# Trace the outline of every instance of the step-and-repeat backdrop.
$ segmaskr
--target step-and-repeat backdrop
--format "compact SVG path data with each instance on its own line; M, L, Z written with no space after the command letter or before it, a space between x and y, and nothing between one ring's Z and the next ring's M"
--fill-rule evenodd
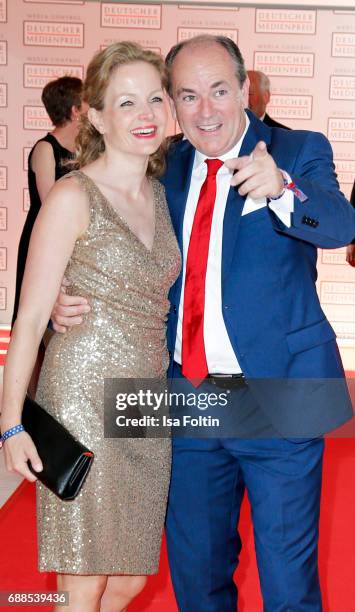
M29 205L26 170L28 153L33 144L52 127L40 100L41 90L48 81L65 74L83 77L88 60L97 49L118 40L131 39L165 55L173 43L204 32L222 34L232 38L241 48L248 68L259 69L269 75L272 85L272 96L268 111L276 119L293 128L317 130L327 135L331 142L340 183L343 191L349 197L355 174L355 11L331 9L263 8L259 0L254 8L244 7L236 8L228 4L196 6L189 4L139 4L75 0L0 0L0 325L10 322L14 295L14 281L18 241ZM345 263L345 249L319 252L319 270L318 289L323 306L337 333L346 367L355 369L355 271ZM170 133L176 129L171 121Z

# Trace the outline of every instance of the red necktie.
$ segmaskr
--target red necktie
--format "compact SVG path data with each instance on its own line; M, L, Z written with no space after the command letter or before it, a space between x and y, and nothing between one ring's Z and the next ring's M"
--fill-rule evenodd
M193 223L189 245L186 266L184 297L184 305L182 329L182 372L196 387L207 376L208 372L203 333L204 321L205 291L205 284L209 245L212 219L216 195L216 175L223 162L218 159L206 159L208 169L206 178L201 188Z

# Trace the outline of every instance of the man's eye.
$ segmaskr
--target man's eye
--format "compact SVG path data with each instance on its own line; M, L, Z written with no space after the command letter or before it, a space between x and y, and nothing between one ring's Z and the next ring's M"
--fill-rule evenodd
M227 90L223 89L219 90L218 89L215 93L216 98L217 97L221 97L224 96L228 93Z
M182 100L185 102L191 102L195 100L195 96L191 94L183 96Z

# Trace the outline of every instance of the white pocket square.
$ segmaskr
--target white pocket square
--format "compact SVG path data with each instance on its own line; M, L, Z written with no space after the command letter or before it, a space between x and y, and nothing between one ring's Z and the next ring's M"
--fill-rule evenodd
M247 196L242 212L242 216L254 212L259 209L267 206L266 197L255 199L254 199L249 196Z

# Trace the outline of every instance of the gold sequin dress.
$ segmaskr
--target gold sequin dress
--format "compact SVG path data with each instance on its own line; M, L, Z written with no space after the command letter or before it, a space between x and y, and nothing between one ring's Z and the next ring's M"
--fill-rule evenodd
M37 481L37 515L40 571L79 574L149 574L157 572L170 475L170 441L166 439L110 439L103 436L104 377L164 378L168 363L165 335L166 316L169 308L168 293L180 270L180 254L169 217L163 188L157 180L153 180L155 211L155 235L152 249L148 250L109 203L92 180L82 172L74 171L66 176L75 176L87 194L90 207L90 222L86 233L77 240L65 274L71 282L71 294L87 297L92 308L82 324L74 327L64 335L55 333L47 349L37 392L37 400L96 455L91 470L78 497L74 501L63 502Z

